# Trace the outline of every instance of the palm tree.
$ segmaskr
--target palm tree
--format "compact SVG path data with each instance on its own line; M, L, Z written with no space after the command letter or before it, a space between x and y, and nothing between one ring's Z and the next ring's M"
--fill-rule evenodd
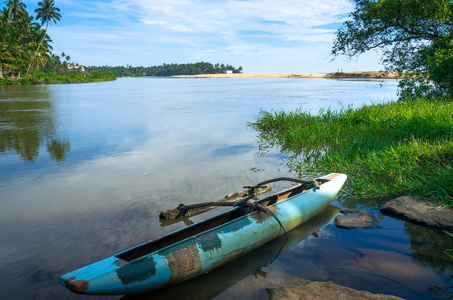
M52 40L49 36L45 34L44 30L37 28L35 32L32 34L35 36L34 41L41 41L41 44L37 53L34 54L37 56L35 56L33 61L35 66L39 67L40 66L44 66L47 61L50 57L49 53L51 53L52 48L51 44ZM32 48L36 48L36 42L31 42Z
M28 17L28 13L26 10L26 5L20 0L6 0L5 2L7 7L8 17L11 19L16 20L20 17L24 18Z
M46 24L46 28L45 33L38 46L28 66L27 70L26 75L28 75L32 63L42 43L47 35L47 32L49 24L52 20L56 24L61 18L61 14L59 13L60 9L54 6L55 3L54 0L44 0L38 3L39 7L35 10L37 20L41 20L41 25Z
M3 77L4 70L7 73L12 71L16 69L18 60L22 59L24 52L24 47L18 43L19 38L21 35L20 30L12 25L13 22L9 22L7 19L8 17L8 13L5 9L0 16L0 78L4 78Z

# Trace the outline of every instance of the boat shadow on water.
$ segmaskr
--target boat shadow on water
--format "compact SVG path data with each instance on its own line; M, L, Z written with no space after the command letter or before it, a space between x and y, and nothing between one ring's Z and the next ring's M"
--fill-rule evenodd
M317 236L317 232L331 222L339 212L340 209L330 204L325 210L315 217L292 230L287 232L287 236L284 235L247 254L242 256L231 262L215 270L193 279L189 280L177 285L154 291L140 294L128 295L120 298L124 300L153 299L211 299L217 296L232 286L249 276L266 276L266 273L260 269L273 263L280 254L298 244L312 235Z

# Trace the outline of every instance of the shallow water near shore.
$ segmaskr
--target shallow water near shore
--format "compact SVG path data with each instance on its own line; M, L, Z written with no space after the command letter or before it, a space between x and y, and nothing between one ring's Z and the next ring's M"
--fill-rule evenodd
M253 122L260 110L291 110L300 108L315 113L321 108L339 109L350 104L356 107L366 104L388 101L396 98L396 82L374 81L349 81L321 79L198 79L176 78L124 78L116 81L90 84L0 87L0 266L0 295L5 299L81 299L86 296L73 294L60 285L58 277L68 272L217 213L220 209L180 222L168 224L159 222L158 215L161 210L175 207L180 203L187 204L218 199L230 193L241 191L242 187L275 177L291 176L279 153L272 152L260 157L255 131L247 126L247 122ZM170 289L126 298L231 299L249 299L266 298L265 288L299 283L301 278L316 281L330 281L361 290L395 295L408 299L425 299L435 296L427 289L434 285L451 286L452 263L442 251L453 246L448 236L440 232L383 216L376 211L381 228L362 230L342 230L333 226L333 219L343 205L336 200L323 214L289 233L289 241L281 238L203 277ZM286 188L288 184L273 185L273 192ZM118 299L122 296L93 297L89 299Z

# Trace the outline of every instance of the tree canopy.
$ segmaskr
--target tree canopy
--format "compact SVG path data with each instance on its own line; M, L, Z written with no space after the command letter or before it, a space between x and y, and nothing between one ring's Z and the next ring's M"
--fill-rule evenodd
M451 94L453 90L453 0L354 0L356 5L349 18L338 31L332 50L333 56L346 55L351 58L357 56L373 49L380 49L383 54L383 63L387 71L397 71L406 76L406 80L401 81L401 95L404 97L416 95L439 95Z
M20 0L7 0L3 2L7 5L1 9L0 14L0 80L5 75L20 77L27 69L31 71L37 69L43 68L55 58L53 54L51 45L52 41L47 34L47 29L49 22L59 20L62 16L58 13L59 9L55 7L53 0L45 0L39 3L40 7L35 11L37 15L36 19L28 14L25 4ZM64 68L62 62L58 61L61 68ZM40 27L44 24L46 24L45 30ZM37 23L38 19L42 24Z
M36 15L36 19L41 21L41 25L46 24L46 28L44 34L31 59L27 68L27 76L31 66L38 51L41 46L47 35L48 28L49 24L53 21L55 23L61 19L61 15L58 8L54 6L54 0L45 0L38 3L39 7L35 11Z
M173 63L156 66L142 67L144 66L134 67L129 65L125 67L123 66L117 66L113 67L109 66L87 66L85 70L92 71L111 72L115 72L122 76L162 76L185 75L211 74L222 73L228 70L232 71L234 73L238 73L243 71L241 66L237 68L227 64L227 65L216 63L215 65L207 62L196 62L198 63L177 64Z

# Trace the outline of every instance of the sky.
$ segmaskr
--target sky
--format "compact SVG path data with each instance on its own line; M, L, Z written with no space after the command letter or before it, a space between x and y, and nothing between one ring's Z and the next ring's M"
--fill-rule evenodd
M311 73L345 71L378 71L383 69L378 54L371 52L352 60L345 57L337 57L332 62L331 50L336 32L354 8L353 2L348 0L138 0L55 0L55 7L59 7L62 18L58 23L50 26L48 33L52 40L53 53L69 55L74 63L87 66L117 65L151 66L174 63L187 63L204 62L229 64L237 68L242 65L244 73ZM39 0L23 0L32 16Z

